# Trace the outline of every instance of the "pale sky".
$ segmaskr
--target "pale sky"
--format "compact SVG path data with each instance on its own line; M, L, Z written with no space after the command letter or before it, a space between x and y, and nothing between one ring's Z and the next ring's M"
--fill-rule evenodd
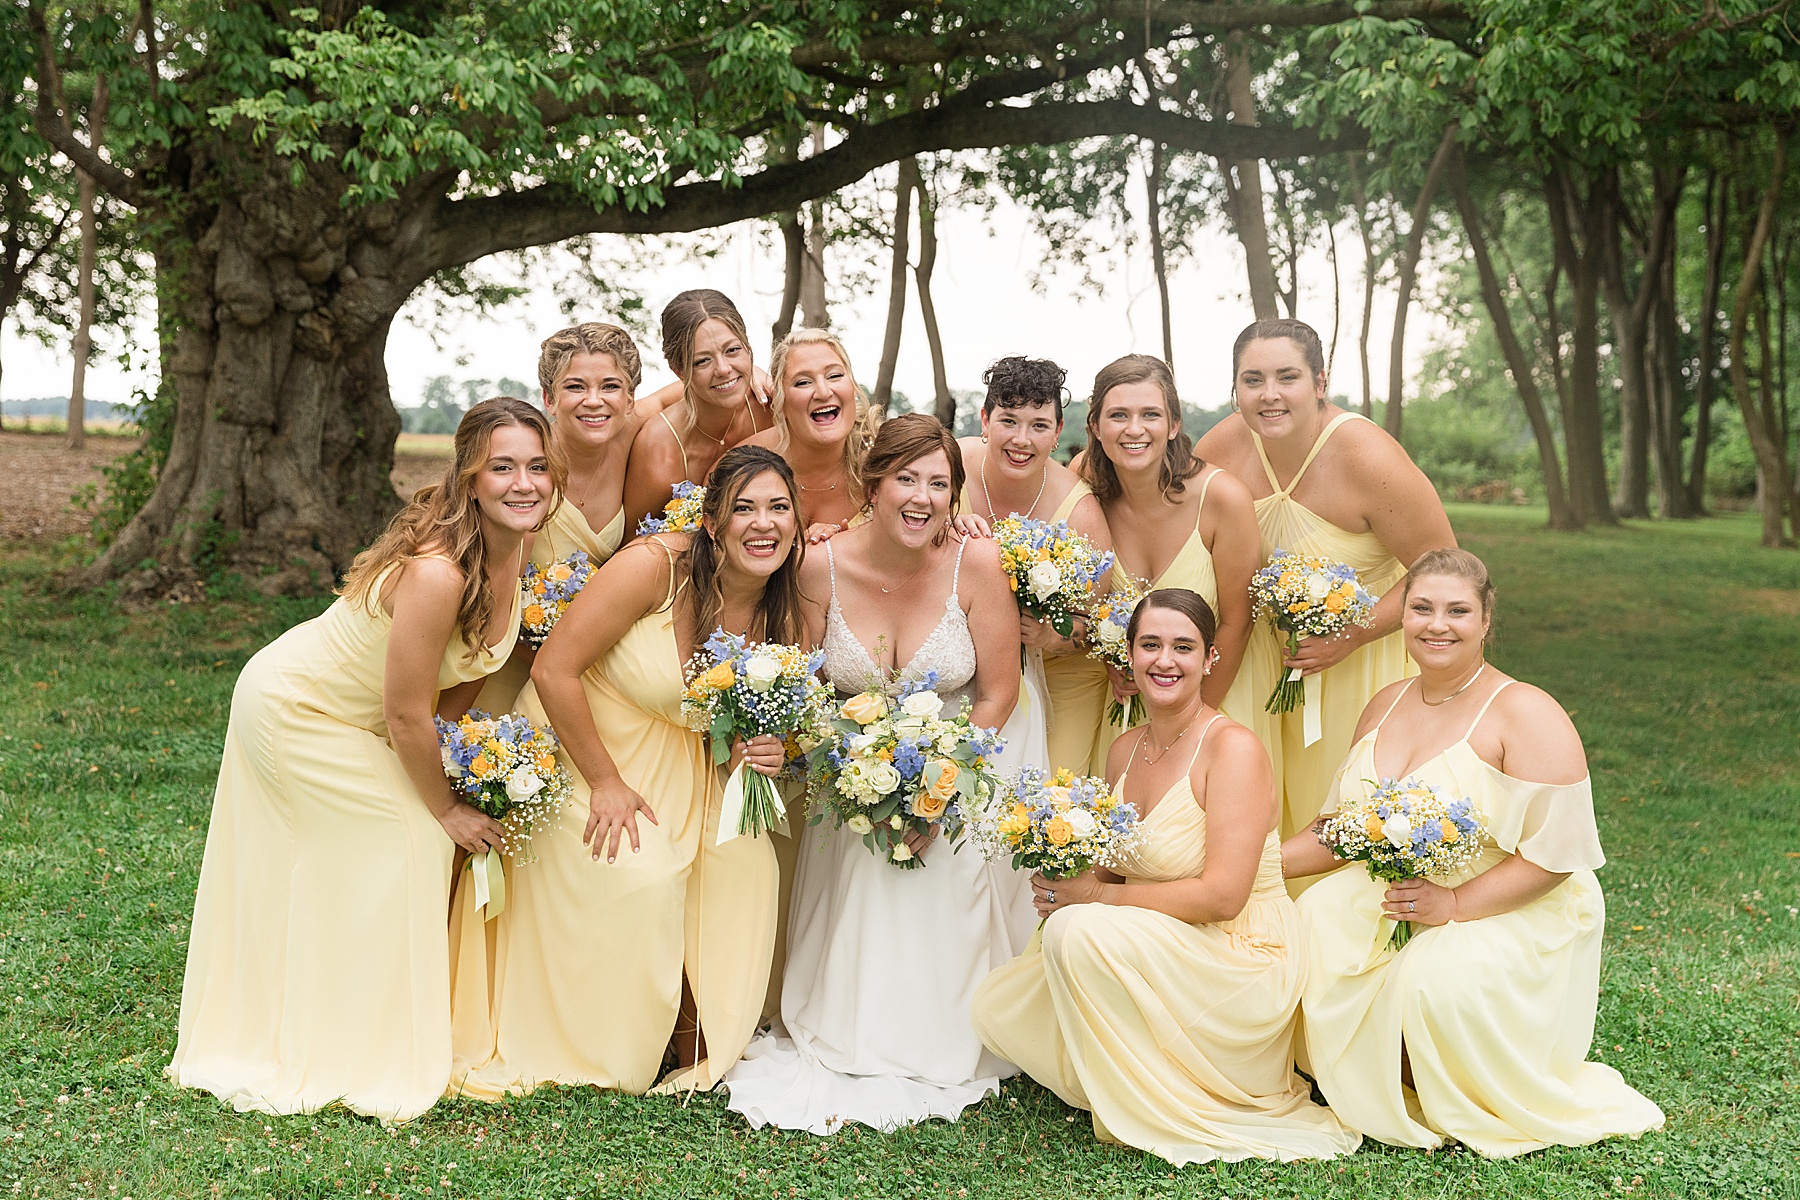
M1099 295L1084 289L1075 271L1053 277L1042 294L1031 290L1028 268L1048 252L1019 209L1003 199L992 213L950 210L939 216L939 254L933 285L952 388L978 388L985 365L1008 353L1051 358L1068 370L1070 392L1082 399L1100 366L1127 352L1161 353L1159 315L1147 244L1114 254ZM546 287L487 317L459 317L439 337L441 352L425 332L403 319L394 322L386 354L395 404L416 405L430 376L535 379L537 342L567 323ZM1212 229L1171 276L1176 376L1185 400L1205 409L1228 401L1231 341L1250 317L1241 250L1229 234ZM779 304L782 278L778 244L743 224L729 231L724 251L703 262L678 264L637 282L654 312L685 287L708 286L724 291L738 303L752 332L759 363L766 363L766 335ZM4 334L4 399L68 394L70 366L66 345L53 352L16 336L9 321ZM832 323L847 344L859 382L872 387L879 359L887 293L885 253L873 289L856 303L833 306ZM1360 317L1362 256L1353 231L1339 230L1342 320L1331 390L1355 398L1361 395L1355 340ZM895 388L916 400L931 395L930 361L915 294L910 294ZM1318 328L1329 352L1333 313L1330 259L1321 248L1303 260L1299 316ZM141 362L136 374L115 365L116 348L104 344L89 370L88 395L121 403L146 379ZM1370 361L1379 396L1384 390L1393 301L1391 287L1377 290ZM1408 367L1414 369L1443 323L1415 304L1408 337ZM662 365L653 326L645 352L645 391L671 378ZM611 314L597 310L580 318L606 320Z

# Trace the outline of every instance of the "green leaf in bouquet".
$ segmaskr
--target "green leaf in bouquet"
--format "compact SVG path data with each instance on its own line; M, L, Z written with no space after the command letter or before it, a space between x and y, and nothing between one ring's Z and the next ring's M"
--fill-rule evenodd
M1068 638L1073 636L1074 627L1072 614L1061 613L1052 622L1053 627L1061 636Z
M898 812L901 805L901 795L897 792L885 798L868 811L868 815L870 820L878 825L886 821Z
M710 730L713 760L716 766L729 761L731 750L732 715L725 711L721 711L713 717Z

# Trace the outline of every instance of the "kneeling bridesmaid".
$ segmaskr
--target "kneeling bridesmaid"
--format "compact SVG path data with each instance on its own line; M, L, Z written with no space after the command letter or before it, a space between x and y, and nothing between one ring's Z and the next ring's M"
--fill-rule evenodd
M1594 873L1603 863L1580 736L1559 704L1536 687L1516 682L1483 661L1494 596L1486 567L1466 550L1429 551L1412 565L1405 587L1401 629L1420 676L1388 687L1372 698L1324 807L1327 816L1383 779L1418 779L1454 800L1468 798L1484 821L1488 843L1474 863L1452 878L1381 883L1359 864L1347 865L1305 892L1300 901L1309 960L1303 1007L1304 1046L1319 1087L1345 1124L1389 1144L1435 1149L1451 1138L1489 1157L1510 1157L1552 1145L1575 1145L1661 1128L1664 1114L1609 1066L1585 1061L1596 1020L1604 904ZM1320 843L1314 826L1283 845L1284 868L1291 877L1331 870L1337 859ZM1389 947L1395 921L1410 921L1414 934L1398 951Z
M985 1044L1076 1107L1091 1110L1096 1137L1144 1149L1176 1165L1217 1160L1329 1158L1354 1152L1361 1139L1309 1098L1309 1086L1294 1071L1293 1037L1302 981L1297 914L1281 880L1275 787L1267 756L1253 732L1213 711L1201 698L1203 680L1215 661L1213 613L1199 596L1184 588L1152 591L1134 612L1128 635L1149 723L1113 744L1107 768L1119 791L1139 811L1141 836L1117 874L1103 870L1056 882L1033 877L1042 938L983 982L974 999L973 1020Z
M561 475L543 415L522 400L496 399L473 406L458 425L454 463L439 486L422 490L350 571L341 598L324 614L290 630L251 658L236 684L195 906L176 1051L166 1074L178 1085L209 1090L240 1109L280 1114L313 1111L340 1100L353 1111L390 1120L415 1118L442 1096L451 1071L449 966L445 927L455 847L477 851L500 845L500 826L454 797L442 767L433 710L459 715L483 678L507 660L519 625L521 568L528 535L548 517Z

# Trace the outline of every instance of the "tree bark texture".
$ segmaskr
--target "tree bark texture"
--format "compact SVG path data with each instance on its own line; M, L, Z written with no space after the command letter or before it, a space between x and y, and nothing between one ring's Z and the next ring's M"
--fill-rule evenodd
M1609 214L1597 211L1589 196L1584 199L1564 168L1554 166L1547 176L1547 196L1557 257L1571 285L1570 353L1568 367L1568 401L1564 430L1568 461L1570 498L1579 522L1617 525L1608 488L1604 451L1604 425L1599 386L1599 246ZM1579 246L1575 230L1582 231Z
M1253 310L1256 320L1277 318L1276 285L1264 207L1260 158L1239 158L1221 161L1232 225L1244 250ZM1257 126L1248 41L1242 34L1234 33L1224 39L1226 91L1232 125Z
M92 328L95 312L95 274L98 236L97 221L98 184L87 172L77 170L80 244L77 270L78 316L71 347L73 367L66 422L66 443L73 450L85 445L85 377L92 350ZM89 145L97 154L104 144L108 93L104 74L96 73L88 117Z
M1358 230L1364 254L1363 271L1363 298L1358 345L1362 381L1361 416L1372 418L1373 383L1370 367L1369 348L1372 325L1372 307L1378 270L1376 265L1368 216L1368 202L1356 155L1349 155L1348 166Z
M1727 240L1731 189L1716 170L1709 174L1707 212L1707 244L1701 308L1697 328L1698 351L1695 385L1695 417L1692 449L1686 486L1690 511L1698 516L1706 512L1706 476L1711 437L1711 414L1718 361L1718 317L1724 256Z
M910 255L911 202L920 177L917 158L907 157L898 164L891 243L890 284L882 352L871 403L884 417L891 411L893 382L903 333Z
M1145 177L1147 208L1147 221L1151 243L1154 274L1158 292L1164 362L1173 369L1172 317L1168 282L1167 263L1161 217L1161 202L1164 167L1164 151L1162 145L1153 143L1150 160L1150 168Z
M1786 161L1786 133L1777 129L1769 180L1760 200L1756 220L1748 238L1732 313L1730 329L1729 371L1733 389L1755 457L1762 502L1762 544L1771 548L1794 545L1785 525L1790 491L1785 448L1777 439L1774 423L1753 397L1745 358L1750 310L1760 282L1763 254L1772 230L1784 180Z
M940 330L932 297L931 286L937 250L935 227L935 206L929 182L922 178L916 184L919 204L920 255L916 275L921 313L932 363L934 391L934 412L943 425L954 433L956 417L956 400L949 387Z
M1386 431L1398 440L1403 429L1404 367L1404 348L1406 323L1435 194L1444 170L1456 146L1457 124L1453 121L1446 129L1428 167L1412 212L1412 222L1399 260L1396 311L1390 345L1388 403L1385 418Z

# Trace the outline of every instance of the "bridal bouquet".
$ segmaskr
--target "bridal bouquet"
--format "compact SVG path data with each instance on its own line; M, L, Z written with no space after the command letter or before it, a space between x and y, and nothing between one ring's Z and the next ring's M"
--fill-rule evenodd
M714 764L728 762L734 741L766 734L780 737L787 744L790 764L798 762L802 747L816 745L827 735L831 697L816 675L823 659L823 651L808 654L794 645L752 642L717 628L689 663L681 705L682 718L690 729L710 735ZM727 781L716 843L721 845L741 835L757 836L775 827L786 818L786 807L769 778L740 762Z
M672 498L665 504L662 516L646 516L640 520L636 530L636 536L664 533L690 532L698 528L701 523L705 493L704 486L684 480L673 485Z
M542 567L534 563L528 564L523 579L526 601L521 620L521 638L535 648L541 647L550 631L591 576L593 569L587 552L578 550L569 556Z
M1253 575L1249 589L1257 616L1287 634L1288 653L1297 653L1300 637L1336 635L1352 625L1367 626L1371 621L1375 598L1361 584L1353 567L1318 557L1278 549L1267 564ZM1270 713L1285 713L1303 705L1306 709L1305 745L1318 741L1318 702L1307 703L1306 688L1312 677L1304 677L1296 667L1282 675L1264 708Z
M1000 783L988 764L1004 745L996 730L973 727L966 699L956 716L943 716L944 700L935 692L936 674L930 671L923 680L907 686L895 702L879 691L867 691L842 702L826 740L811 752L812 775L824 806L811 818L816 823L829 812L839 826L861 836L866 848L905 870L923 866L903 840L908 830L928 834L935 825L953 840L961 834L964 814L989 800Z
M556 757L558 742L552 730L516 713L497 717L474 709L454 724L436 717L443 766L454 790L469 804L500 823L505 831L506 850L518 865L532 861L526 854L531 836L548 826L573 794L573 779ZM471 857L477 909L485 907L487 920L499 915L506 905L505 882L498 852L486 851Z
M1119 671L1128 679L1132 676L1127 630L1135 609L1146 593L1146 586L1120 572L1110 591L1096 598L1088 613L1089 621L1086 639L1089 656ZM1110 699L1106 713L1107 721L1123 730L1139 724L1145 719L1142 697L1134 693L1124 701Z
M1012 515L993 523L993 535L1001 552L1002 564L1022 612L1051 626L1064 637L1073 637L1075 616L1086 616L1092 604L1098 583L1111 568L1114 557L1111 552L1098 552L1085 536L1072 531L1066 522L1044 522Z
M1415 878L1448 876L1471 864L1481 852L1486 833L1482 817L1468 798L1453 799L1417 778L1365 781L1373 790L1361 798L1344 797L1338 812L1318 825L1318 841L1341 859L1364 862L1373 879L1392 881ZM1397 921L1389 945L1401 947L1412 937L1412 922Z
M1032 870L1051 880L1069 879L1098 866L1114 866L1138 837L1138 813L1099 777L1075 777L1066 769L1059 769L1047 784L1037 768L1027 767L972 821L972 837L993 861L1009 856L1014 869Z

